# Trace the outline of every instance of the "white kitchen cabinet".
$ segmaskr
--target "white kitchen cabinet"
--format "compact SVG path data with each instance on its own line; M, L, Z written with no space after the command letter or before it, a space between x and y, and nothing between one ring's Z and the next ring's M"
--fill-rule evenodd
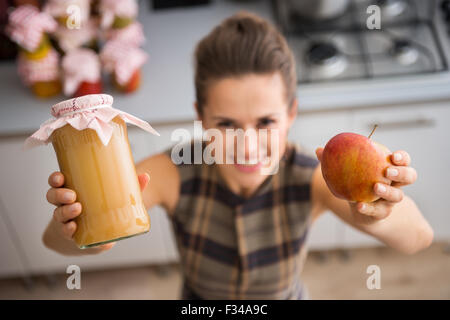
M4 277L14 275L26 275L26 271L27 259L22 255L21 257L21 248L17 248L17 243L14 241L15 237L14 230L10 230L8 227L9 223L9 217L5 216L5 212L0 212L0 277ZM2 205L0 208L4 207Z
M369 134L375 122L379 125L371 139L384 145L392 151L405 150L411 155L412 161L411 166L417 170L419 179L412 185L403 187L404 192L414 200L425 217L433 228L436 240L450 241L450 212L448 202L450 186L450 172L449 168L450 160L450 106L448 102L426 103L407 106L359 110L354 112L354 132L365 135ZM361 235L352 230L346 234L346 244L361 243Z
M327 141L332 137L338 133L352 131L352 114L349 110L344 112L328 112L309 114L299 114L289 133L289 140L300 144L311 156L315 157L315 149L318 147L324 147ZM308 245L310 249L324 249L339 248L344 245L343 228L343 223L335 214L330 211L325 211L314 224L311 229L308 241Z

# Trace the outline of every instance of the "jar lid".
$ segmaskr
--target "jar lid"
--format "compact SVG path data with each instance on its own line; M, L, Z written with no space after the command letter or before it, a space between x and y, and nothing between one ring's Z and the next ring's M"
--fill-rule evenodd
M47 13L41 12L35 6L29 5L22 5L13 10L9 16L9 23L6 30L12 40L27 50L31 52L37 49L41 41L44 32L52 32L56 29L57 25L56 21L49 15Z
M74 28L72 29L68 28L65 26L59 26L53 34L53 36L58 42L59 47L66 53L70 52L70 51L81 47L96 39L98 35L98 31L93 18L83 23L82 24L79 29Z
M106 146L109 142L113 133L113 127L111 121L118 116L125 122L136 126L148 132L159 136L159 133L151 127L149 123L123 111L112 107L113 97L106 94L91 94L67 100L54 105L51 109L51 114L56 118L51 118L44 122L36 132L26 139L25 144L25 148L29 148L37 145L48 144L51 136L54 131L68 124L77 130L91 129L95 130L101 142Z
M126 85L131 78L135 71L142 67L148 59L148 56L146 52L139 48L131 46L125 42L117 40L113 40L107 42L102 49L100 56L101 61L105 71L110 72L115 74L117 82L121 85Z
M119 41L123 43L127 43L129 45L133 47L138 47L145 43L145 38L142 25L137 21L123 28L117 29L109 29L106 33L106 39L109 41Z
M59 79L60 75L59 66L59 55L54 49L50 49L50 50L44 58L37 60L32 60L25 57L23 53L20 53L18 57L18 67L17 71L21 79L26 85L30 85L36 82L43 81L53 81Z
M90 12L90 0L47 0L44 6L43 11L47 13L56 18L59 17L65 17L70 15L68 11L70 12L71 6L75 6L79 9L78 12L80 14L81 22L85 22L89 18Z
M108 107L112 107L113 101L113 96L106 94L91 94L63 101L59 103L52 106L51 110L51 114L56 118L65 116L79 112L101 108Z
M62 67L64 79L64 93L67 95L73 95L79 86L83 81L94 83L101 81L101 69L99 57L92 49L80 48L79 49L75 49L67 53L62 60Z
M100 4L100 11L102 16L101 21L101 25L103 28L107 28L111 27L115 16L123 18L129 18L133 19L137 16L138 12L138 5L136 0L103 0Z

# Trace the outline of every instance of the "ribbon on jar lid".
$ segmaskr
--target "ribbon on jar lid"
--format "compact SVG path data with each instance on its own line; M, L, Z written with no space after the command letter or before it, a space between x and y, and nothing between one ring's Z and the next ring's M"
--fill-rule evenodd
M13 10L9 16L9 23L6 30L12 40L28 51L32 52L37 49L42 39L44 32L52 32L56 29L57 25L56 21L49 15L47 13L41 12L35 6L29 5L22 5Z
M38 130L26 139L24 147L27 149L34 146L48 144L52 133L56 130L68 124L77 130L92 129L96 131L99 138L105 147L109 142L113 133L113 127L109 122L118 116L127 123L135 125L148 132L159 136L159 133L150 126L150 124L132 115L112 107L113 101L113 97L106 94L92 94L63 101L51 107L51 113L54 118L49 119L42 124Z
M64 93L69 96L73 95L82 82L86 82L95 83L100 81L101 74L100 69L100 61L98 55L93 50L82 48L73 50L66 54L62 60L62 65L64 81Z

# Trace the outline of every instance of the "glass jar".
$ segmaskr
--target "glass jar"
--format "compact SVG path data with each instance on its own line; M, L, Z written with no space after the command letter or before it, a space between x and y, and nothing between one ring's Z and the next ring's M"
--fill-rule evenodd
M80 248L85 248L123 239L148 232L150 228L150 220L143 202L138 180L127 136L127 128L125 123L120 117L115 117L111 122L113 133L108 145L104 146L93 129L77 130L68 124L61 128L54 131L50 138L57 156L59 167L65 178L65 187L74 190L77 195L77 200L82 206L82 213L75 220L78 226L73 238Z
M62 89L60 78L59 63L59 56L54 49L50 48L44 57L40 59L31 58L22 52L19 54L18 61L18 72L25 85L29 86L32 92L36 97L43 98L48 98L60 94Z
M89 82L85 81L81 82L74 94L73 97L77 97L90 94L98 94L102 92L102 83L100 79L99 81L95 82Z
M130 93L136 91L139 87L141 83L141 70L148 58L148 55L141 49L132 45L123 39L114 39L107 42L102 49L100 56L105 72L106 71L111 74L111 78L115 88L119 90L123 93Z
M37 81L31 84L31 89L34 95L39 98L49 98L60 94L61 92L61 83L59 79L54 79L56 80L44 81Z
M119 91L123 93L130 93L134 92L139 89L141 82L141 73L140 69L136 69L133 73L131 77L126 84L122 85L118 82L117 78L116 73L113 73L112 77L112 81L114 85L115 88Z
M65 178L64 187L76 191L77 200L82 206L82 212L74 221L78 224L73 239L80 248L86 248L120 240L148 232L150 228L150 219L144 204L128 139L126 122L134 124L151 133L158 134L148 123L129 114L112 107L113 97L101 93L100 95L89 95L64 101L52 107L52 115L56 118L46 121L26 142L26 147L51 142L56 153L60 170Z

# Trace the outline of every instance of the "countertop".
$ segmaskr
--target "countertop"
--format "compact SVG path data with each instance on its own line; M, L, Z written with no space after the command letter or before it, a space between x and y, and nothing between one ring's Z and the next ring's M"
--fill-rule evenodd
M265 0L244 2L217 0L206 6L178 9L172 9L154 12L148 8L148 1L140 1L139 21L142 22L147 41L143 49L151 56L143 69L143 80L140 90L130 95L124 95L108 90L114 97L114 106L146 120L153 125L194 120L195 115L194 110L193 53L195 44L223 19L242 9L254 12L274 22L270 2ZM369 106L410 102L420 100L450 99L450 73L442 73L428 76L401 78L387 82L383 79L367 81L361 81L299 86L298 92L300 112L313 112L327 110L336 110L348 108L361 108ZM2 62L0 66L0 136L28 134L36 130L40 124L50 117L49 107L55 103L65 99L62 95L54 99L42 100L35 98L28 89L21 84L16 72L16 65L11 62Z

